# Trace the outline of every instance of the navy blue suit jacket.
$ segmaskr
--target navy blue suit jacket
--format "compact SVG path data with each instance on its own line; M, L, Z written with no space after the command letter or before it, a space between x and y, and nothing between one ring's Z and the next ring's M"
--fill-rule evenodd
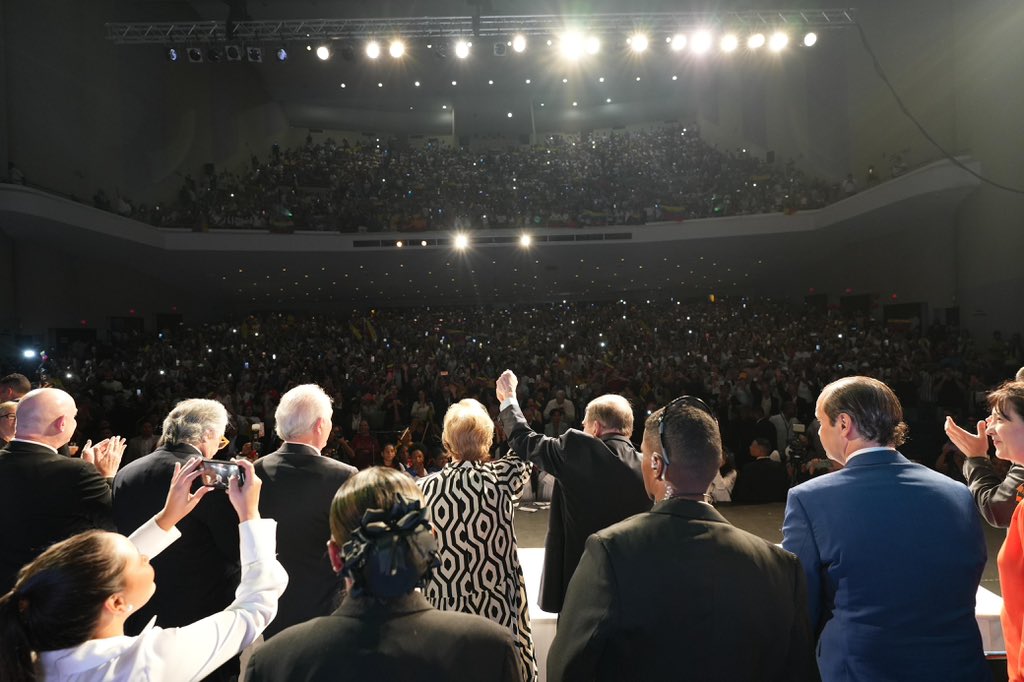
M818 660L823 680L862 680L871 682L929 680L990 680L975 615L976 593L986 561L986 547L977 508L967 487L909 460L893 449L877 449L857 455L840 471L820 476L790 490L783 528L783 547L799 556L807 579L811 626L819 629Z

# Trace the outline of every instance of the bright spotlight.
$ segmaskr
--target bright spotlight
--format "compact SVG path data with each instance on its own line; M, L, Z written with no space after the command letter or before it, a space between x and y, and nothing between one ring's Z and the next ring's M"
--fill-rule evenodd
M585 44L585 50L587 54L592 55L596 55L600 50L600 41L598 37L594 36L591 36L586 39Z
M774 52L779 52L787 46L789 39L785 33L779 32L775 32L769 40L769 49Z
M528 234L522 234L519 241L521 247L526 247L530 246L532 242L532 237Z
M316 55L320 60L325 61L329 59L331 55L330 50L326 45L321 45L316 48Z
M725 34L720 41L720 47L722 51L727 53L735 51L738 46L738 37L734 34Z
M512 46L513 50L517 53L521 53L525 51L527 42L525 36L518 34L513 37Z
M25 349L22 353L23 358L28 359L32 359L37 357L37 351L32 349Z
M670 46L672 50L677 52L682 50L686 47L687 39L686 35L682 34L675 34L671 39Z
M455 46L455 53L457 58L463 59L468 58L470 49L469 43L463 40L459 40Z
M405 53L405 44L400 40L393 40L389 45L389 53L391 57L397 59L402 57Z
M572 31L565 34L560 38L559 47L562 55L568 59L574 60L578 59L582 56L584 49L584 42L583 37L579 32Z
M806 47L811 47L816 44L818 38L815 32L808 32L803 39L803 45Z
M642 53L648 48L649 42L647 36L642 34L633 34L627 41L632 51L636 53Z
M376 41L371 41L366 44L365 51L366 56L370 59L376 59L380 56L381 52L380 44Z
M464 234L456 234L454 242L455 248L459 250L463 250L467 248L469 244L469 238Z
M760 33L754 33L747 38L747 45L748 49L755 50L764 46L766 41L764 34Z
M395 246L398 248L402 248L404 245L403 241L399 240L400 241L396 241Z
M700 31L695 33L691 42L691 48L694 53L703 54L709 51L712 46L712 36L710 32L706 31Z

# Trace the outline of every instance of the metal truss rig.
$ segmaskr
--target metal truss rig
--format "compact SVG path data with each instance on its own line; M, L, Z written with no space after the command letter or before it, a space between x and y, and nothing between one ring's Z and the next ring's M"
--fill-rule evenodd
M398 37L405 39L508 38L515 34L527 36L554 36L571 29L591 35L607 36L642 30L657 37L698 29L724 29L742 31L783 29L814 30L849 28L855 24L853 9L803 9L717 12L630 13L575 15L529 15L395 18L391 19L305 19L232 22L230 36L225 22L209 21L200 22L106 23L107 39L117 44L210 44L231 40L248 44L312 41L387 39Z

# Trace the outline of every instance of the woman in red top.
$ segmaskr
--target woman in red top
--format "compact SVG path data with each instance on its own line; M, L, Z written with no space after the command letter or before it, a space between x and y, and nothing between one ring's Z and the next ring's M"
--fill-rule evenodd
M976 433L972 434L955 425L951 418L947 418L945 429L952 442L968 457L986 457L990 437L997 457L1018 464L1024 464L1024 380L1005 383L987 396L991 412L987 420L978 422ZM1024 680L1024 655L1022 635L1024 631L1024 521L1021 517L1024 506L1019 504L1014 511L1006 537L997 559L1003 602L1001 621L1007 653L1008 676L1011 682ZM1021 491L1018 490L1017 499L1021 500Z

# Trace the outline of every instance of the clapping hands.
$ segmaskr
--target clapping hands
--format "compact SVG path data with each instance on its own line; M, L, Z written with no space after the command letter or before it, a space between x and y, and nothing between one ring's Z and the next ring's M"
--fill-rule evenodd
M81 458L95 466L103 477L110 478L116 474L126 447L126 440L118 436L114 436L92 445L92 440L88 440L81 450Z

